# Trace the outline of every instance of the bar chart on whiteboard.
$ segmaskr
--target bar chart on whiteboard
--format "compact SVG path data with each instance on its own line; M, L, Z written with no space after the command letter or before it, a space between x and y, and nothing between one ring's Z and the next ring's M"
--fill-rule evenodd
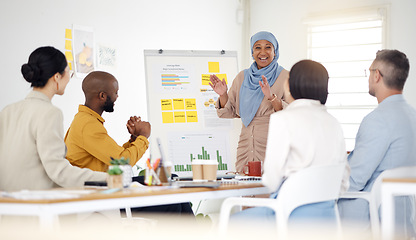
M218 174L225 173L231 169L230 162L229 140L227 132L218 132L212 133L206 132L190 133L184 134L172 132L168 134L168 140L169 158L173 163L173 171L180 176L192 176L192 160L216 160L218 163Z

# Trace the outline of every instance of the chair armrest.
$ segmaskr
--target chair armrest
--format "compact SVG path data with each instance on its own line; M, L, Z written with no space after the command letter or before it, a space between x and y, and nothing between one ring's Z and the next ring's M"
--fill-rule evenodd
M225 199L223 203L222 204L219 219L219 226L220 232L225 232L228 225L228 223L232 208L235 206L239 206L262 207L269 207L276 211L277 204L277 200L276 199L266 198L247 198L231 197L226 199Z
M241 206L247 206L252 207L265 206L269 206L276 205L276 199L266 198L243 198L235 197L231 197L229 198L228 198L224 201L222 206L225 207L230 206L228 207Z
M371 201L371 192L346 192L342 194L341 194L339 198L340 199L355 199L359 198L364 199L369 202Z

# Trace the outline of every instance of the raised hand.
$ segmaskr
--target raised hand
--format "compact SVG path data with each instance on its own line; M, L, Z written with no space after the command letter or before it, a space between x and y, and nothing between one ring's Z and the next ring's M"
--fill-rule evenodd
M215 92L221 96L227 93L228 88L226 83L225 79L221 80L214 74L210 75L210 82L209 84Z
M271 99L272 98L271 91L269 84L266 77L263 74L262 76L262 81L259 81L259 84L264 95L267 99Z

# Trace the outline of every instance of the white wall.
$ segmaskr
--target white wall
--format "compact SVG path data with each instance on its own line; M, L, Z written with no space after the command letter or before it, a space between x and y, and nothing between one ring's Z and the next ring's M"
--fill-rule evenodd
M309 17L321 14L331 14L331 12L341 12L345 10L382 5L390 5L390 16L387 20L389 25L388 44L386 48L393 49L397 49L405 53L410 61L410 70L409 77L405 86L404 96L410 104L416 107L416 27L413 26L416 21L416 16L414 12L416 9L416 1L412 0L315 0L293 0L289 1L277 0L251 0L250 17L251 22L249 32L252 34L261 30L267 30L273 32L278 39L280 47L280 58L279 63L286 68L290 69L292 65L298 61L307 57L307 44L306 25L303 24L303 20Z
M243 8L239 0L197 0L157 0L153 1L145 0L74 0L70 1L56 0L0 0L0 28L1 32L0 45L0 66L1 70L0 109L9 104L23 99L30 90L30 84L25 81L20 72L21 64L26 63L30 53L39 46L51 45L63 51L65 42L64 35L66 28L71 28L73 24L94 27L96 43L114 47L117 51L117 70L110 72L115 75L119 82L119 98L116 103L114 113L104 113L105 125L110 135L120 144L128 140L129 136L126 129L125 124L131 115L139 115L147 120L146 94L143 49L199 50L233 50L240 51L242 44L241 40L243 25L237 22L237 10ZM65 132L77 111L78 105L84 103L84 97L81 88L82 79L73 78L68 85L64 96L55 96L53 103L63 110Z
M306 58L306 26L301 22L307 17L321 13L385 4L390 4L390 21L389 48L396 48L406 53L411 61L411 69L409 79L405 87L405 97L416 108L416 46L416 29L413 25L416 21L416 17L413 13L416 8L416 0L351 0L347 1L335 0L293 0L289 1L275 0L250 0L250 23L246 30L242 24L237 22L237 9L244 9L244 0L125 0L118 1L110 0L75 0L71 1L55 0L0 0L0 50L1 54L0 63L1 76L0 101L0 108L24 98L30 89L29 84L21 77L20 68L34 49L44 45L52 45L64 51L64 30L75 24L94 27L97 43L115 47L117 51L117 71L111 71L119 80L120 90L114 113L104 113L105 124L111 136L120 144L129 137L124 124L130 115L140 115L147 119L143 49L214 50L238 50L240 69L248 66L251 60L247 43L252 34L261 30L269 30L277 36L280 46L280 64L288 69L298 60ZM66 131L77 110L78 105L84 102L81 86L82 79L73 78L68 86L65 95L54 97L53 102L64 111L64 126Z

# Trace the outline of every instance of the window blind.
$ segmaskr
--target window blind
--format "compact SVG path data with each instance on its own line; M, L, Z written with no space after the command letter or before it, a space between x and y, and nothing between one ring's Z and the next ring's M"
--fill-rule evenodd
M368 90L368 77L369 73L368 69L375 57L376 52L384 46L385 25L382 16L372 17L367 19L361 15L356 21L350 18L344 22L337 19L329 19L315 23L308 23L308 58L322 63L328 71L329 75L329 93L326 105L330 114L337 118L343 128L346 145L348 151L353 150L355 142L356 133L363 118L377 106L377 102L376 98L369 95Z

